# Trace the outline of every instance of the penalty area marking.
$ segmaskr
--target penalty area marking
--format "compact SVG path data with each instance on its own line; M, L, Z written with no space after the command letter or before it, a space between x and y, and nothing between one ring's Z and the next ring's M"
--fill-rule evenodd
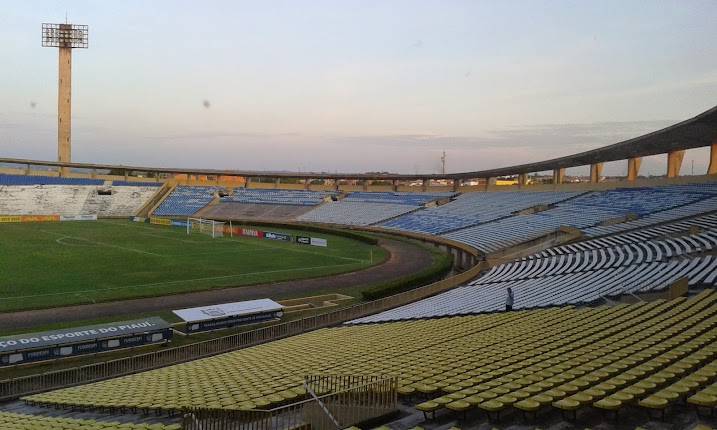
M62 234L40 229L39 231L56 236L60 236L60 238L56 240L57 243L64 246L84 246L64 243L62 240L67 239L72 239L80 241L84 241L93 244L132 252L161 257L166 257L163 255L138 249L109 244L79 237L63 235Z
M174 284L190 282L225 279L262 274L277 273L293 271L302 271L327 268L341 267L356 264L354 263L346 263L344 264L328 265L308 267L288 269L281 269L265 271L252 272L237 274L179 280L151 283L122 286L90 290L83 290L41 294L20 296L0 297L0 301L54 296L71 295L109 291L143 287L154 288Z

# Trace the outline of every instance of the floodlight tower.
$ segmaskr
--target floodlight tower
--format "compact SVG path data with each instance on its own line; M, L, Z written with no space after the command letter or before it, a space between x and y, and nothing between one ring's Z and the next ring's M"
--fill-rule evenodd
M71 162L71 86L72 48L88 48L88 25L42 23L42 47L59 47L58 110L58 162ZM65 176L69 169L64 167L60 169L60 176Z

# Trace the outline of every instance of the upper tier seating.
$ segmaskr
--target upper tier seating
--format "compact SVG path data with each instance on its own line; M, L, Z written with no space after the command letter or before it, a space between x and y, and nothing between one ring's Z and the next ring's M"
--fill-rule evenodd
M14 185L10 186L0 185L0 215L91 215L95 214L101 217L126 217L134 215L157 191L157 187L127 186L115 186L111 187L103 186L69 185ZM110 191L112 194L100 194L98 190Z
M125 186L148 187L159 187L163 185L163 183L159 182L149 182L129 181L113 181L112 184L114 186Z
M420 209L424 205L430 202L451 197L455 193L414 193L392 192L353 192L340 201L327 203L299 217L300 221L364 226L375 224L388 219Z
M685 205L697 204L703 213L706 209L703 202L707 200L707 208L713 205L711 194L704 192L704 186L694 187L683 186L677 187L620 189L602 192L592 192L558 204L553 208L530 215L518 215L442 234L447 238L468 244L486 253L497 251L553 232L563 225L583 229L595 226L602 222L633 214L643 217L653 216L658 217L659 212L670 210L674 212L680 210ZM673 219L675 215L670 215L666 219Z
M298 217L298 220L308 222L329 223L364 226L374 224L387 219L419 209L419 207L401 203L375 203L343 199L336 202L330 202L322 205L313 210Z
M697 228L703 231L707 231L708 235L714 236L714 232L717 232L717 213L692 218L619 234L581 241L577 243L562 246L554 247L525 258L540 258L553 256L609 247L617 245L636 244L640 244L662 238L668 238L671 236L679 236L680 233L684 234L688 233L690 228ZM689 236L685 239L692 241Z
M0 185L64 185L103 185L105 180L97 179L75 178L45 176L23 175L14 175L0 174Z
M711 197L698 201L682 206L653 213L636 220L607 226L599 226L583 229L584 233L595 237L630 230L643 228L652 225L709 212L717 211L717 197Z
M23 414L4 412L0 412L0 429L5 430L181 430L181 424L175 424L170 425L154 424L150 425L142 424L120 423L116 421L100 421L92 420L42 416Z
M462 194L449 203L439 206L411 213L380 224L383 227L434 234L438 234L494 220L508 216L517 211L523 210L540 205L550 205L576 196L581 193L565 192L479 192Z
M217 193L222 189L221 187L209 186L205 187L201 186L177 186L162 202L154 211L154 215L161 216L191 216L211 202Z
M455 193L445 192L428 193L422 192L351 192L344 200L349 201L373 203L381 203L402 204L414 206L422 206L432 201L449 198L455 195Z
M651 409L655 397L667 399L657 407L666 407L709 385L717 373L717 293L704 292L692 298L595 308L574 309L570 307L379 324L366 324L323 329L208 358L133 375L26 397L27 402L63 406L180 410L185 407L210 407L230 410L265 409L307 395L302 385L304 376L329 371L336 374L357 375L367 374L398 376L400 394L419 393L434 400L416 405L420 411L440 413L478 408L493 412L511 408L535 411L540 406L562 410L584 406L619 409L628 403Z
M238 188L234 190L232 194L228 196L221 197L221 202L225 202L259 204L273 204L290 205L313 206L320 204L328 197L335 194L331 192L305 191L297 190L273 190L251 189Z

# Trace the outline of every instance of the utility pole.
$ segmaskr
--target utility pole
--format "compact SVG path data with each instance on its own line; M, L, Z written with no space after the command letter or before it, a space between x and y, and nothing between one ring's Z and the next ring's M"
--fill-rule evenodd
M441 159L442 169L441 173L444 175L445 175L446 171L445 167L446 163L446 154L445 149L442 153Z

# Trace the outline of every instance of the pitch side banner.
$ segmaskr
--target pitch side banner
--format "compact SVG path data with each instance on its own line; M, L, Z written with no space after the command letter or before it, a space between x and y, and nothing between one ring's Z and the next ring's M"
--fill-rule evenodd
M256 229L241 228L241 235L244 236L261 238L264 237L264 232Z
M310 237L302 236L296 236L296 243L299 244L306 245L310 245L311 243L311 239Z
M266 231L265 233L264 231L264 238L270 240L280 241L291 242L291 236L286 234Z
M96 221L97 219L97 215L95 214L92 215L89 214L85 215L76 215L64 216L60 216L60 221Z
M60 221L60 215L14 215L12 216L0 216L0 223L19 223L42 222L51 222Z
M106 338L110 338L165 329L170 327L169 323L158 317L150 317L150 318L89 326L19 335L4 337L0 337L0 354L5 353L65 344L72 344Z
M313 246L327 247L328 245L327 240L322 238L316 238L312 237L311 239L310 237L310 244Z
M152 217L150 218L150 222L151 224L160 225L164 225L168 226L172 225L172 220L170 219Z
M176 227L180 227L187 228L188 224L187 221L175 220L174 219L171 223L172 226Z

